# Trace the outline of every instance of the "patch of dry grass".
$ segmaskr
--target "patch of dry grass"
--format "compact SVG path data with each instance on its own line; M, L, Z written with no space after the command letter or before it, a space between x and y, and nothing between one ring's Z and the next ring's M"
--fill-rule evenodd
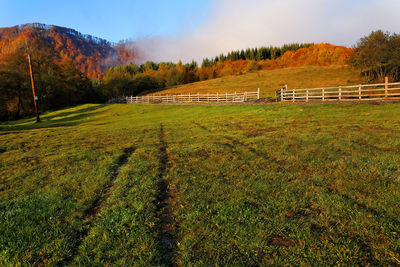
M260 88L262 97L267 97L274 96L275 91L287 84L289 88L308 88L343 85L352 85L361 83L361 78L358 71L352 69L346 66L331 66L327 67L319 66L308 66L304 67L288 68L283 69L267 70L235 76L227 76L220 78L183 85L160 91L159 94L213 93L235 93L233 92L256 91Z

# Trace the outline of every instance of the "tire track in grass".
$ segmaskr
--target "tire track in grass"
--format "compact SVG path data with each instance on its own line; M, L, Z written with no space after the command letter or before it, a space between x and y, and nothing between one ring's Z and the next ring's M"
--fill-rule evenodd
M125 149L124 149L123 153L112 166L111 168L111 172L110 179L106 184L101 192L97 197L92 204L85 212L85 217L88 218L93 218L97 217L102 205L108 197L111 189L113 187L115 179L118 177L120 169L126 164L129 158L133 153L136 149L133 147L129 147Z
M159 157L158 194L156 197L155 203L159 221L158 230L158 248L160 256L160 264L164 266L174 266L177 248L176 235L178 226L175 220L172 212L174 199L175 199L173 189L170 187L167 179L168 165L169 160L167 152L167 144L165 140L165 132L164 127L161 123L159 136L160 146L159 151L160 155Z
M205 131L209 133L211 133L211 130L209 129L205 126L195 121L192 122L192 123Z
M121 169L127 162L129 158L134 152L136 148L132 146L131 147L125 148L123 152L112 166L110 169L110 179L106 183L101 191L97 196L90 206L85 210L83 220L87 221L86 222L86 226L81 232L77 233L77 238L78 240L73 248L69 257L64 260L63 265L70 265L77 256L79 252L79 248L85 238L88 234L93 224L94 219L98 216L102 206L110 195L110 192L114 184L114 182L118 176Z

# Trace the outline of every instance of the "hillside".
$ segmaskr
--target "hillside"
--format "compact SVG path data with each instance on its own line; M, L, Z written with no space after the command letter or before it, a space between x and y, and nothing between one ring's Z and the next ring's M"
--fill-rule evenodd
M274 105L220 106L140 105L84 105L43 114L41 124L29 119L0 124L0 266L283 266L395 266L400 258L399 242L400 200L400 143L399 132L400 104L359 104L297 105L279 104Z
M51 46L58 55L62 58L69 58L73 60L81 72L90 77L100 78L105 70L112 65L128 63L136 58L133 52L125 48L123 44L112 44L106 40L87 35L82 34L72 29L51 25L34 23L5 28L0 28L0 59L3 54L12 53L17 47L26 46L26 39L28 42L35 38L39 38L47 44Z
M158 92L156 94L214 93L228 93L248 91L255 91L260 87L261 96L269 97L274 95L275 91L281 88L286 84L290 88L308 88L328 86L361 84L361 78L359 72L347 66L302 66L304 67L281 68L270 70L263 70L253 73L248 73L241 75L225 76L220 78L181 85Z
M348 60L354 52L353 49L342 46L338 46L327 43L321 43L305 48L301 48L295 51L287 51L282 57L275 60L277 66L282 67L288 67L303 66L312 65L323 66L342 65L346 65Z

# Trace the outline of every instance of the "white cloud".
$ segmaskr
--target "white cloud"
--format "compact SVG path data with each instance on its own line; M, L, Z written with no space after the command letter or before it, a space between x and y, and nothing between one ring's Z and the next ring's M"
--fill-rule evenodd
M393 32L400 32L400 0L358 0L354 1L336 0L214 0L210 16L206 23L191 31L182 32L179 37L149 37L136 40L136 45L139 56L139 61L149 60L158 61L172 61L177 62L180 58L184 63L194 59L198 61L205 57L212 57L236 49L243 49L249 47L276 45L295 42L329 42L334 44L351 46L355 44L359 38L368 34L373 30L381 29Z

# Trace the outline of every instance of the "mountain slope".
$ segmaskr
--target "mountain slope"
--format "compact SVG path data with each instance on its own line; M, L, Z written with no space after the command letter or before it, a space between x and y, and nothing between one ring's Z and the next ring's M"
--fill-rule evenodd
M5 28L0 28L0 56L3 54L12 53L17 47L26 46L26 42L35 38L39 38L54 49L57 54L62 58L69 58L73 60L79 69L89 77L98 78L102 77L102 72L112 65L128 63L136 58L132 51L125 48L124 44L113 44L103 39L97 38L90 35L84 35L72 29L58 26L34 23Z

